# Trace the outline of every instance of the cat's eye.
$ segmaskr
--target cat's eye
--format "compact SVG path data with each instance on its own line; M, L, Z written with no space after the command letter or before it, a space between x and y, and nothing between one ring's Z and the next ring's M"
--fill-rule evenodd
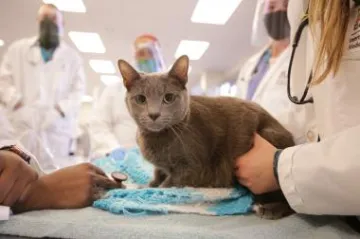
M164 99L163 98L164 103L169 104L175 101L176 97L176 95L171 93L167 93L169 94L165 94Z
M137 95L136 97L135 95L135 100L137 104L145 104L146 102L146 97L143 95Z

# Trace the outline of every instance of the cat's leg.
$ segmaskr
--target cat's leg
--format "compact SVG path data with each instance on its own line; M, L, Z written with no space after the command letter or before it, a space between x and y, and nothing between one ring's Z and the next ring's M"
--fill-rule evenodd
M149 187L159 187L165 180L166 182L167 177L168 177L166 173L160 169L159 168L155 168L154 173L154 179L149 183Z
M256 215L260 217L265 219L269 219L273 220L282 218L290 215L294 213L294 212L287 202L274 202L272 203L268 203L264 204L256 203L254 204L253 209Z
M253 209L255 211L256 215L262 218L269 219L278 219L289 215L294 213L294 212L286 200L285 196L283 194L280 190L276 191L263 194L255 195L254 194L254 199L255 203Z
M169 188L174 186L173 182L172 178L173 180L173 176L172 175L168 175L170 176L167 176L165 180L158 186L161 188Z
M258 133L277 148L279 149L283 149L287 147L290 147L295 145L294 140L290 132L287 131L283 128L279 126L279 127L273 126L275 127L269 126L261 129L260 129Z
M228 145L229 149L229 154L231 161L231 163L234 163L234 160L248 152L253 146L254 138L257 128L258 127L254 124L250 125L243 125L241 129L239 125L238 128L229 129Z

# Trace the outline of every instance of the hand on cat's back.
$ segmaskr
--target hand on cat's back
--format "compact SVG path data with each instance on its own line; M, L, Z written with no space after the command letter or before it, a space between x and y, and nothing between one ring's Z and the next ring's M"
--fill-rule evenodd
M274 191L279 189L279 185L276 181L273 170L273 164L274 156L276 149L275 147L262 137L256 133L254 140L254 144L252 149L248 152L240 157L237 158L235 162L236 176L240 183L250 189L254 194L260 194L269 192Z

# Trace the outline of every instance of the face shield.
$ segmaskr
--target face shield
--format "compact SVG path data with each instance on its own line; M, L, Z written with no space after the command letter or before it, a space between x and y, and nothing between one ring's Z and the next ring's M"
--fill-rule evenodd
M134 43L135 53L135 59L138 70L146 73L161 72L166 70L163 58L160 47L159 41L154 36L150 35L141 35L136 39Z
M271 40L279 41L290 37L290 27L287 16L287 10L288 0L258 0L254 16L252 28L252 33L251 40L253 45L257 46L261 46L267 44Z

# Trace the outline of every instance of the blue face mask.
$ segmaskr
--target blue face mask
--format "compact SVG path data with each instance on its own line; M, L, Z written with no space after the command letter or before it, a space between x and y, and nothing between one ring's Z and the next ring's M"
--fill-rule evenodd
M51 60L54 52L54 50L46 50L45 48L41 47L41 54L44 61L45 62L47 62Z
M143 72L148 73L156 72L160 71L159 67L155 59L149 59L145 60L139 60L137 63L138 70Z

